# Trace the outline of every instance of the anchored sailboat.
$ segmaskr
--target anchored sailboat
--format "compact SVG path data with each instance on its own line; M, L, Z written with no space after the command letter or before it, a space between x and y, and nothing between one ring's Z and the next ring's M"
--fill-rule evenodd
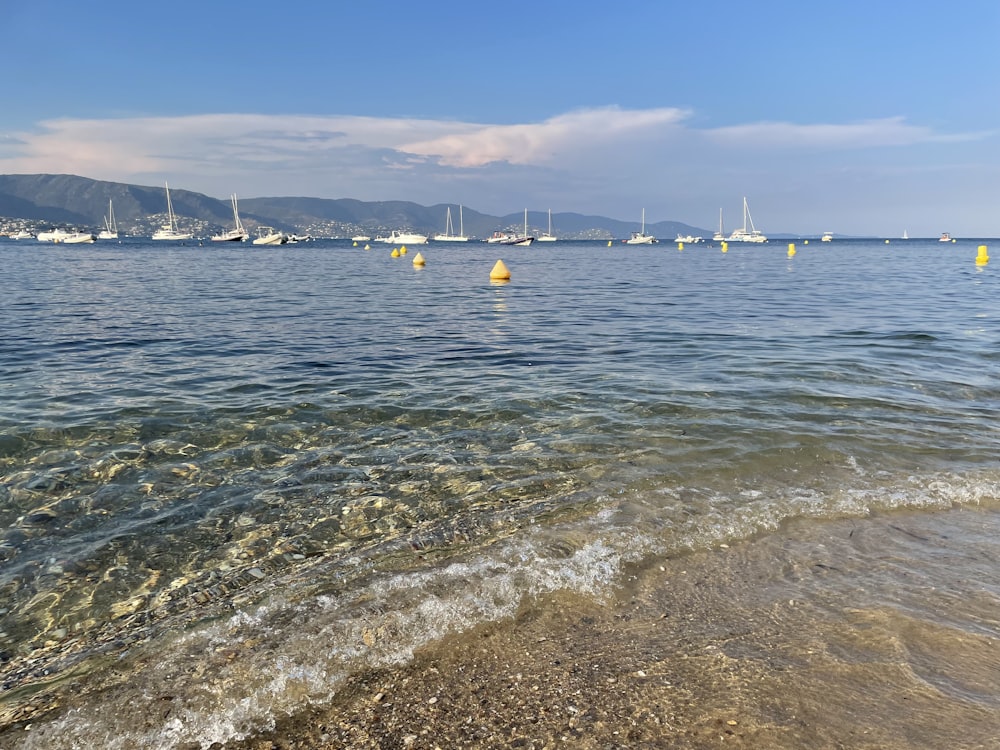
M458 235L454 234L454 230L451 211L449 206L446 213L446 228L444 234L435 235L432 239L436 241L467 242L469 238L464 235L464 223L462 213L462 207L460 204L460 230Z
M537 239L537 241L542 242L549 242L556 241L557 237L552 234L552 227L551 208L548 211L548 231L540 235Z
M625 241L625 244L651 244L657 241L655 237L645 234L645 210L643 207L642 212L641 232L632 232L631 237Z
M186 240L191 239L193 235L191 233L183 232L178 229L176 218L173 212L169 190L169 186L165 183L168 213L168 222L164 225L152 235L152 240Z
M763 243L767 241L767 237L754 227L752 219L749 212L747 199L744 196L743 203L744 220L742 228L736 230L729 236L728 241L736 242ZM749 222L749 232L747 228Z
M218 235L212 236L211 240L216 242L225 241L245 241L249 236L240 219L238 212L237 198L235 194L231 196L234 218L234 228L226 231Z
M104 217L104 222L105 228L99 232L98 239L118 239L118 232L111 199L109 199L109 214Z

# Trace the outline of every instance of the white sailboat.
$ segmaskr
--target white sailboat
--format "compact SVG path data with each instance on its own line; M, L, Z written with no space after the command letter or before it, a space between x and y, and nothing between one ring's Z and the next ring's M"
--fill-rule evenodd
M234 217L234 228L217 235L211 237L211 241L216 242L235 241L244 242L249 236L240 219L238 212L237 196L232 194L231 199Z
M104 217L104 222L105 228L98 233L98 239L118 239L118 233L117 226L114 214L112 200L109 198L109 214Z
M640 244L651 244L657 242L656 238L650 235L645 235L645 211L643 207L642 212L642 217L641 232L632 232L631 237L625 241L625 244L629 244L633 245Z
M151 239L156 240L172 240L176 241L192 239L193 235L191 233L183 232L178 229L176 218L173 212L169 190L169 186L165 183L168 213L168 222L153 234Z
M467 242L469 238L464 235L464 223L462 211L462 207L460 204L460 229L458 235L454 234L454 230L450 206L447 207L446 218L446 226L445 233L436 235L432 238L436 241L463 242Z
M909 239L908 234L908 233L905 229L904 231L901 239L905 240Z
M744 220L742 229L737 229L729 236L728 241L733 242L763 243L767 241L767 237L754 227L752 219L749 212L747 199L744 196L743 203ZM749 222L749 232L747 228Z
M724 209L720 208L719 217L719 227L717 231L713 236L713 241L717 241L721 242L726 240L726 236L724 232L723 215L723 210Z
M551 208L548 211L548 231L544 233L537 238L537 241L542 242L549 242L556 241L557 237L552 234L552 229Z

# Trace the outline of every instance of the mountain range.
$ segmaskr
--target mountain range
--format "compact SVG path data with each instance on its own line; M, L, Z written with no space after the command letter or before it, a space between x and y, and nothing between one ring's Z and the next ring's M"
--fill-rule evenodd
M166 220L167 212L165 187L152 187L96 180L74 175L0 175L0 219L9 225L15 221L37 229L58 226L89 230L102 228L111 201L120 232L132 236L148 236ZM258 226L268 226L287 232L327 237L349 237L359 234L374 236L404 229L431 234L445 231L446 210L450 206L456 233L459 228L459 207L456 203L425 206L405 201L368 201L303 197L238 198L240 219L251 232ZM202 235L233 226L233 209L229 199L222 200L176 187L170 187L171 204L181 226ZM640 221L626 222L605 217L565 212L552 214L553 234L565 239L607 239L626 237L640 228ZM485 238L495 231L523 227L524 212L495 216L462 206L461 216L466 236ZM665 240L680 235L712 236L712 231L675 221L646 223L646 232ZM547 231L549 218L546 211L528 211L530 231Z

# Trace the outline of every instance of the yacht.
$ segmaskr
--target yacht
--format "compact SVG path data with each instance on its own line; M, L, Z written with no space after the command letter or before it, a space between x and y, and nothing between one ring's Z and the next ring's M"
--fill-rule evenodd
M833 233L831 232L824 232L824 233L821 238L822 243L823 242L831 242L833 239Z
M429 241L427 236L413 232L402 232L393 230L388 237L379 237L374 241L392 244L425 244Z
M949 233L945 232L943 233L942 233L939 239L940 242L951 242L952 240L951 236Z
M95 242L96 238L92 233L86 232L71 232L61 229L54 229L52 230L38 233L37 240L41 242L49 242L57 244L87 244Z
M529 246L533 242L535 238L528 234L527 221L527 209L524 210L524 231L522 235L515 232L496 232L486 241L489 243L513 246Z
M277 231L270 227L260 226L257 230L257 236L251 243L255 245L280 245L287 243L287 237L282 233Z

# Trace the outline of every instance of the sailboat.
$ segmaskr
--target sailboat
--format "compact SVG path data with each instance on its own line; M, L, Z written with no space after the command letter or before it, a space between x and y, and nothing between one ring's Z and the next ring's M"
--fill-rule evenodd
M105 228L99 232L98 239L118 239L118 232L111 199L109 199L109 215L104 217L104 222Z
M747 199L744 196L743 203L743 210L744 216L743 227L734 231L728 238L728 242L739 242L762 243L767 242L767 237L754 227L752 219L749 212ZM746 230L749 222L750 231Z
M460 204L460 230L458 235L454 235L454 230L450 206L447 208L446 217L446 228L444 234L435 235L432 239L436 241L467 242L469 238L464 235L464 223L462 213L462 207Z
M655 237L645 234L645 211L643 207L642 212L642 217L641 232L632 232L631 237L623 242L626 244L651 244L657 241Z
M907 240L908 238L909 240L908 233L905 229L902 236L902 239Z
M713 241L717 241L721 242L726 240L726 236L724 232L723 215L723 210L724 209L720 208L719 217L719 227L717 231L713 236Z
M548 231L537 238L537 241L542 242L550 242L558 240L552 233L552 229L551 208L548 211Z
M176 218L173 212L169 190L169 186L165 183L168 213L168 223L165 224L151 236L153 240L186 240L191 239L193 235L191 233L181 232L178 228Z
M238 212L237 198L235 194L232 194L231 199L234 217L234 228L217 235L212 236L211 240L215 242L232 241L244 242L249 236L240 219Z

